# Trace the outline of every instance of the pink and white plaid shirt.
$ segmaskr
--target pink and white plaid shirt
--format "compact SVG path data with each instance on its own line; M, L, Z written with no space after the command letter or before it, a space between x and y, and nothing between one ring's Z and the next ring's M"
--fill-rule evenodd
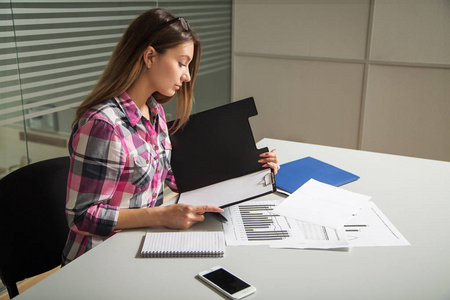
M86 112L74 128L69 145L71 163L68 180L66 212L70 230L67 242L63 252L63 264L68 263L97 245L115 233L115 228L120 208L142 208L156 206L162 204L163 197L164 181L171 189L176 191L175 180L170 167L171 144L163 108L152 96L147 102L151 115L151 122L145 118L127 94L124 93L118 97L112 98Z

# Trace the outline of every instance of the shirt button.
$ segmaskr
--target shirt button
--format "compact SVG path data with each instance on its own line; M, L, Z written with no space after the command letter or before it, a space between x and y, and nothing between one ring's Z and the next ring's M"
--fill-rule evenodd
M158 167L157 172L157 173L161 173L161 171Z
M146 160L146 163L149 164L149 160Z
M159 150L159 146L158 148L157 144L154 148L156 151Z
M157 195L156 191L154 194L153 192L153 197L156 197Z

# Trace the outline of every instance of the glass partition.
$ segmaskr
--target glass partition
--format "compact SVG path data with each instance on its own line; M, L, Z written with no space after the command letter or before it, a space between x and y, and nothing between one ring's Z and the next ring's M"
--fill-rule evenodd
M197 32L203 44L202 60L194 91L195 103L193 112L198 112L230 102L231 50L231 0L223 1L204 0L190 1L144 1L140 0L128 1L75 1L53 0L46 1L0 0L0 59L1 63L0 78L0 176L28 163L55 157L68 155L67 146L76 107L88 94L104 68L115 46L129 23L142 12L155 7L165 7L177 15L185 17ZM175 114L175 100L165 105L165 110L169 121Z
M3 0L0 3L0 63L1 67L0 72L0 165L0 178L12 171L28 163L26 139L23 105L20 89L19 70L17 62L17 55L15 39L15 35L12 16L9 3Z

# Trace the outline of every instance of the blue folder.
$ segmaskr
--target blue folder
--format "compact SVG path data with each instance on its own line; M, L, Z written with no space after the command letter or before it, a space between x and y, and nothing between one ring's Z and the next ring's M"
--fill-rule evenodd
M359 179L360 177L356 175L316 159L311 157L310 156L284 164L282 164L280 169L276 175L276 187L291 193L295 191L305 183L312 178L318 181L335 186L339 186Z

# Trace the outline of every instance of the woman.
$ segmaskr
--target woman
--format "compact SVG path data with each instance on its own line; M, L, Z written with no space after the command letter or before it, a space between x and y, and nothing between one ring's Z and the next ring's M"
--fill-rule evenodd
M205 212L223 212L219 207L176 204L162 206L164 182L176 192L176 185L170 166L171 145L162 104L169 102L177 92L177 104L176 121L171 129L175 131L181 128L187 120L191 111L193 87L200 62L201 46L198 37L183 18L177 18L164 9L153 9L144 13L131 23L116 47L104 72L91 93L78 108L69 147L71 157L66 210L70 231L63 253L63 264L67 264L121 229L157 226L164 226L176 229L186 229L203 220ZM264 154L260 161L264 166L278 170L277 155L273 151Z

